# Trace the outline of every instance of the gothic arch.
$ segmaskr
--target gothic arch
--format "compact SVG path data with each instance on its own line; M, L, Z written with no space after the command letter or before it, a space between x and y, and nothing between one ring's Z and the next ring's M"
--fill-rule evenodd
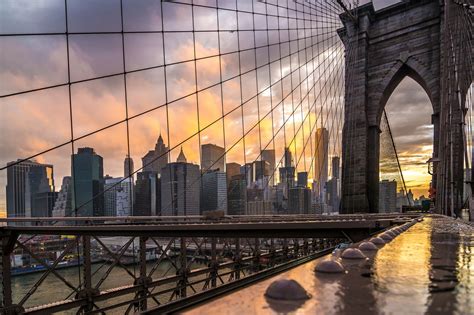
M439 98L439 81L434 75L431 70L426 67L414 57L410 57L405 61L397 60L394 64L381 80L374 78L375 84L372 86L369 85L369 89L373 90L372 97L369 101L368 112L371 119L369 123L370 126L379 126L383 111L392 93L403 79L408 76L418 83L424 90L428 96L432 105L434 115L438 112L439 106L438 102Z
M346 53L355 46L355 59L346 58L346 71L351 82L346 82L345 121L343 132L342 185L342 213L367 212L378 212L380 125L383 110L393 91L406 76L411 77L424 89L430 100L433 108L432 122L434 126L433 151L434 158L438 156L439 139L440 85L440 41L442 12L438 1L421 1L409 0L376 13L371 3L359 7L357 23L350 19L343 19L344 27L339 33L346 47Z

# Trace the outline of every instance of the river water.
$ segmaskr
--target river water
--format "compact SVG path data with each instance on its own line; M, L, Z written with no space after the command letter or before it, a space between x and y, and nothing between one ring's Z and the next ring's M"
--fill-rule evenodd
M72 290L53 274L50 274L26 302L24 308L60 301L71 296ZM12 278L12 286L14 303L18 303L42 276L44 272L36 273L17 276ZM115 266L100 287L100 290L105 290L132 284L134 280L122 267ZM81 275L78 267L67 268L56 271L73 285L77 288ZM153 279L157 279L166 274L168 276L175 274L175 270L169 261L162 261L153 275ZM93 264L92 271L95 275L93 277L93 284L97 284L105 274L110 265ZM100 306L112 305L117 302L125 300L125 296L101 303ZM133 274L138 275L139 271L137 266L127 266L128 270ZM159 297L160 302L168 301L171 293L165 293ZM108 314L122 314L125 309L121 308L106 313ZM160 287L160 291L174 286L173 284ZM147 264L147 272L151 270L153 263L151 262ZM63 314L75 314L74 310ZM202 265L194 264L193 268ZM128 294L127 298L134 297Z

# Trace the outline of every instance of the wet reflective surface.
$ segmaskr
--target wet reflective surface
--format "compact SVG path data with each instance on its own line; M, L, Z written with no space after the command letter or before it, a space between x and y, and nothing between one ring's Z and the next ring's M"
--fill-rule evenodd
M186 314L352 314L474 314L474 227L463 222L439 216L430 216L411 227L375 252L364 252L368 258L360 260L343 259L342 263L347 271L345 274L327 274L315 273L314 269L319 260L316 260L246 288L239 290L215 300L188 310ZM269 284L278 279L295 279L311 294L311 298L303 303L293 303L269 300L263 296Z

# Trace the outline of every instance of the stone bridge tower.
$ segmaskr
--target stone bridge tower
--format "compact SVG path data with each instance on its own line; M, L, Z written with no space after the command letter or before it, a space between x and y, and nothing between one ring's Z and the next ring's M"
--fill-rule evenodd
M380 129L380 123L384 108L391 94L404 77L409 76L421 85L429 97L433 108L432 122L434 129L433 158L438 160L442 143L442 131L440 120L443 84L441 78L443 73L442 61L443 1L408 0L375 12L371 3L359 7L350 13L340 15L345 27L339 30L339 34L346 48L345 119L343 133L342 192L341 213L355 213L378 212ZM458 151L453 158L455 173L463 173L463 142L460 126L459 137L454 137ZM433 176L433 187L438 187L439 176L436 172Z

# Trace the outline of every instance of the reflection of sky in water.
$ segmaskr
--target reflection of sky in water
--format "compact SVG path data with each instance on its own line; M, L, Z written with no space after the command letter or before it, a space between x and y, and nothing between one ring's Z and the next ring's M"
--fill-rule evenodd
M474 236L472 233L469 235L461 235L460 240L460 245L458 254L457 259L457 268L459 271L457 275L458 280L460 284L458 288L459 294L455 297L457 297L457 305L463 306L466 312L474 313L474 292L472 292L474 281Z
M382 248L376 256L374 263L374 284L377 289L375 293L378 309L389 314L398 312L401 305L408 310L417 314L425 313L428 294L430 255L430 238L431 226L428 224L419 224L412 227L409 233L403 233Z
M344 274L315 274L313 270L318 260L300 266L274 277L230 294L186 312L191 314L277 314L275 306L268 304L264 297L265 290L273 281L283 278L296 280L313 296L299 308L289 314L474 314L474 299L471 291L474 282L473 243L473 228L448 218L425 218L423 222L413 226L380 249L376 254L368 254L369 260L342 260L343 265L348 272Z

